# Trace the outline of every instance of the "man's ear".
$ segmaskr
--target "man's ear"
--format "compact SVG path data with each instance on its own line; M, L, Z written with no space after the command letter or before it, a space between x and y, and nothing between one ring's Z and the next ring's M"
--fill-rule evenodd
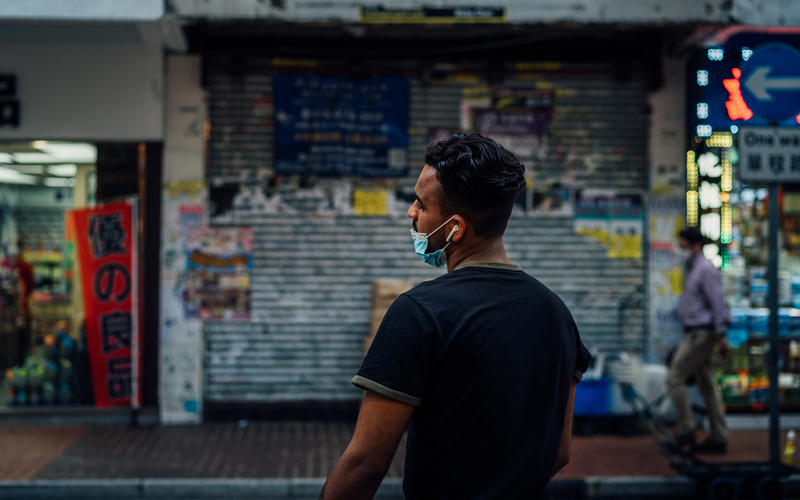
M465 236L466 230L466 220L462 217L460 215L456 215L452 220L454 227L457 226L457 229L453 235L451 239L452 242L457 242L461 240Z

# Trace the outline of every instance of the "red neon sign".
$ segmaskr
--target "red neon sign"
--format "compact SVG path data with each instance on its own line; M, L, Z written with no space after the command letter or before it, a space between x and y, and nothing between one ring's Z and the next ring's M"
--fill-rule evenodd
M732 71L734 78L723 80L723 84L729 94L729 100L725 103L730 119L734 120L739 119L748 120L753 117L753 112L749 109L744 100L741 93L740 84L741 69L733 67Z
M741 69L737 68L732 68L733 79L724 79L723 84L729 94L729 99L725 104L728 111L729 118L733 120L741 119L746 121L753 117L753 112L749 108L742 97L740 83L739 79L741 75ZM796 118L796 122L800 125L800 113Z

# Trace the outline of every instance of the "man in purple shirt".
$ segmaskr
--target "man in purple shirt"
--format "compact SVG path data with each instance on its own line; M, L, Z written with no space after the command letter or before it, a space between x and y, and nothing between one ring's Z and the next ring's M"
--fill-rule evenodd
M686 228L679 233L679 244L686 256L686 265L684 283L684 292L679 303L678 314L685 333L674 354L667 379L667 385L675 404L678 422L674 432L676 441L682 446L692 446L692 451L710 453L725 453L727 449L727 438L728 432L722 407L720 390L715 380L712 356L718 343L723 356L727 350L725 336L729 320L729 311L725 301L719 270L703 255L703 245L708 241L697 228ZM686 381L694 373L698 388L706 403L710 425L710 435L703 443L695 444L695 426Z

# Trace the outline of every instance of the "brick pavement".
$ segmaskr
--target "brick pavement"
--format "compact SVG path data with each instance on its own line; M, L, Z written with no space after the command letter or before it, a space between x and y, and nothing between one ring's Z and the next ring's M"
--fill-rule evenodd
M677 475L669 466L667 458L663 456L650 436L642 434L629 437L609 435L601 435L589 437L579 436L573 437L570 462L558 477L559 479L576 478L591 476L672 476ZM704 460L711 462L740 461L765 461L769 458L768 431L731 431L729 439L729 449L726 455L698 455ZM700 434L700 439L706 437Z
M325 477L338 459L352 436L354 424L338 422L250 422L245 428L233 423L214 423L197 426L168 427L156 426L133 429L122 426L64 427L0 426L0 479L187 478L284 478ZM673 476L666 460L648 435L631 436L598 435L593 437L574 436L570 464L559 474L558 479L580 478L588 476ZM767 431L732 431L728 455L703 457L713 461L767 460ZM391 478L403 476L404 441L400 446L388 474Z
M125 427L92 427L56 460L51 463L38 474L37 479L74 479L157 478L258 478L262 477L285 478L326 477L348 444L354 429L354 423L310 422L250 422L245 428L233 423L178 427L156 427L132 429ZM403 441L387 475L391 477L402 477L405 442Z
M0 479L25 480L34 478L43 469L49 464L60 457L74 442L87 432L87 427L36 427L0 426Z

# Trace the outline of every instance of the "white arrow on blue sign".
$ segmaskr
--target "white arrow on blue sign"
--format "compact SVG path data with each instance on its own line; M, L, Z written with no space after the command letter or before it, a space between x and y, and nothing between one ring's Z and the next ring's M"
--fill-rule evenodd
M790 45L775 42L761 45L755 48L754 52L747 62L742 66L740 76L742 96L750 109L758 115L766 119L778 121L796 116L800 111L800 52Z

